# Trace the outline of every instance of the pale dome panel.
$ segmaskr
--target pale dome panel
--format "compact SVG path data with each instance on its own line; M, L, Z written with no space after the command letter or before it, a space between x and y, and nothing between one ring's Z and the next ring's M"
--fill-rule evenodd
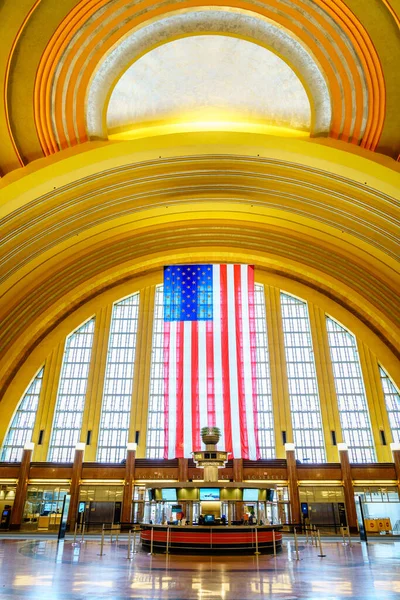
M257 122L309 132L311 124L311 113L309 101L303 85L290 67L279 57L265 48L238 38L216 35L204 35L182 38L156 48L131 65L117 83L111 96L107 116L107 125L110 133L130 128L135 125L144 125L160 122L231 120Z

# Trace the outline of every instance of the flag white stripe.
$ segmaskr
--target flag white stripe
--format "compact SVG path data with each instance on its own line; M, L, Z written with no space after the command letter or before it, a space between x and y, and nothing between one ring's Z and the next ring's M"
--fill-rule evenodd
M184 321L184 332L183 355L183 419L183 448L185 457L190 457L192 450L192 350L191 346L192 334L192 321Z
M250 460L256 460L256 445L254 421L253 402L252 370L251 359L250 330L248 284L248 265L241 265L241 280L242 302L242 341L244 369L245 376L244 379L247 433L248 437L249 456Z
M200 428L208 426L207 386L207 356L206 333L206 321L198 321L198 358L199 404Z
M176 434L177 394L177 388L176 351L177 321L170 321L170 336L169 359L169 374L168 381L169 385L168 402L168 458L175 458L176 452Z
M234 265L227 265L227 301L228 323L228 344L229 366L230 398L232 438L232 448L234 456L238 458L242 456L241 447L239 400L238 395L238 381L237 358L236 314L235 303Z
M225 449L224 419L222 367L221 330L221 310L220 265L213 265L213 339L214 361L214 396L216 419L216 425L220 430L221 434L218 448Z

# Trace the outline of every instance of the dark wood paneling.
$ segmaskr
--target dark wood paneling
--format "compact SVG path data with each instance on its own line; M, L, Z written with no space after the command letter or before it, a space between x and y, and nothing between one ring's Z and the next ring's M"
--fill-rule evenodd
M54 463L32 463L30 468L29 477L31 479L70 479L72 476L73 464L62 464L58 465Z
M188 481L204 480L204 470L199 468L188 468ZM224 468L219 470L218 475L218 479L229 481L233 480L233 468Z
M125 465L120 464L116 465L104 465L93 463L84 463L82 471L82 480L89 479L97 480L108 479L114 479L123 480L125 476Z
M140 468L136 467L135 470L135 480L162 480L173 479L178 480L179 475L179 471L178 467L174 469L166 469L159 468L155 470L151 469Z
M0 463L0 478L6 479L11 478L9 479L18 478L20 469L20 463Z
M333 464L319 465L311 465L297 464L297 473L299 481L306 480L341 480L342 476L340 463L331 463Z
M353 480L396 480L396 474L395 467L394 463L368 464L356 464L352 463L350 466L351 470L351 475Z

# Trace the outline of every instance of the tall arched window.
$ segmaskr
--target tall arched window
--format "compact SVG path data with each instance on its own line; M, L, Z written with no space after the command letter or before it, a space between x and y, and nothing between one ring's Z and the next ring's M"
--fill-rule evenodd
M270 375L268 353L268 344L266 324L264 290L263 285L255 284L255 313L256 327L257 373L256 378L257 384L258 430L261 458L274 458L275 451ZM149 402L147 438L147 458L162 458L164 454L164 383L163 362L164 358L163 341L163 285L156 287L154 315Z
M20 461L25 443L31 441L31 439L34 427L39 400L43 380L44 366L37 374L31 382L20 402L7 433L2 449L1 456L1 461L13 462L14 461Z
M400 392L381 365L379 365L379 369L384 396L389 419L391 429L394 442L400 442Z
M339 411L343 439L348 447L350 461L355 463L368 462L374 462L376 458L368 409L358 352L356 339L351 333L328 315L326 321L329 345Z
M132 397L134 368L139 306L139 293L136 293L114 304L112 313L103 396L97 454L97 461L102 462L118 462L125 458L128 438Z
M296 454L299 460L320 463L326 460L317 378L315 367L310 324L307 303L291 295L281 292L281 307L287 372L294 442L296 447Z
M92 318L77 329L67 338L64 353L57 398L48 458L49 462L72 462L75 446L79 440L84 409L95 326L95 318Z

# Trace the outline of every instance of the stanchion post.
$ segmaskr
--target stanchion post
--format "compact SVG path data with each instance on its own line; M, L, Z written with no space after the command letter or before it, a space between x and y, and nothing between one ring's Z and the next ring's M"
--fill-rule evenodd
M152 526L151 531L151 539L150 550L150 554L152 555L154 554L153 551L154 532L154 528Z
M84 543L85 527L85 522L83 522L82 530L81 543Z
M260 553L258 549L258 533L257 526L253 529L255 529L255 544L256 548L255 555L259 555Z
M306 543L308 546L309 542L309 534L308 529L306 524L305 530L306 534Z
M77 521L75 524L74 532L73 545L76 545L77 527L78 527Z
M320 536L320 532L318 528L318 538L320 553L318 556L321 557L326 557L325 553L324 555L323 553L321 540Z
M317 536L316 527L317 526L313 525L313 546L314 544L316 548L317 546Z
M130 560L131 558L131 538L132 530L130 529L128 533L128 541L127 556L127 560Z
M137 534L136 528L134 528L133 533L133 553L134 553L138 552L136 550L136 532Z
M118 544L120 529L121 531L121 527L119 524L119 526L116 533L116 543Z
M298 543L296 528L294 528L294 539L296 555L296 560L300 560L299 556Z
M343 545L346 545L344 530L344 528L342 527L340 528L342 535Z
M169 535L170 533L169 526L167 526L166 541L166 555L170 554L169 553Z
M112 545L113 539L113 524L111 524L110 535L110 542Z
M276 544L275 535L275 531L273 528L272 532L273 544L273 553L276 558Z
M101 540L100 551L100 556L103 556L104 538L105 533L104 524L102 526Z
M350 528L348 526L347 531L349 543L348 541L349 545L350 549L352 547L351 538L350 532Z

